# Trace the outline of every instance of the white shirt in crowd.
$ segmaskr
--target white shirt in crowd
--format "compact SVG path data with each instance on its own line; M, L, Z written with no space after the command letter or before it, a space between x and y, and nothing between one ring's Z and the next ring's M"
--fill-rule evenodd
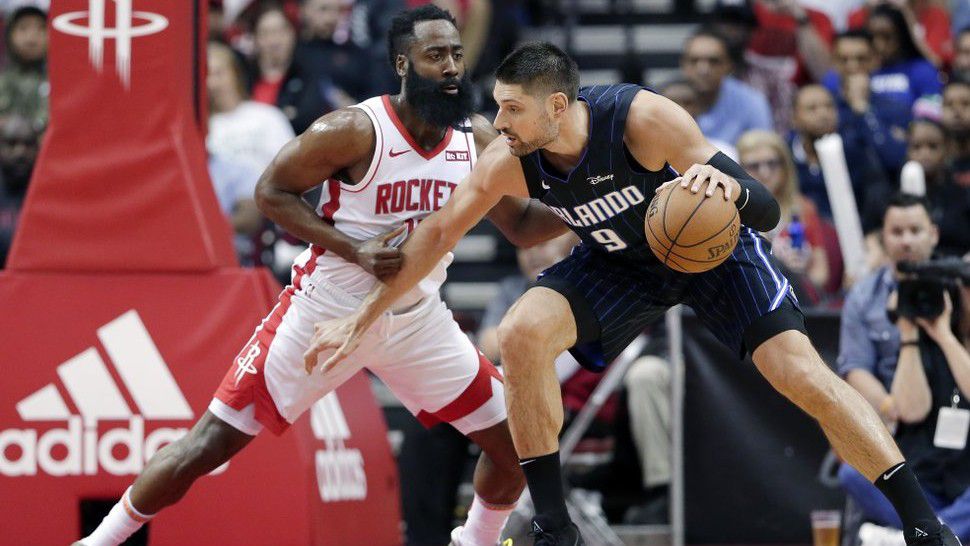
M206 142L207 147L212 154L247 167L261 174L285 143L295 136L288 120L276 107L251 101L246 101L230 112L211 114L209 122L209 131Z

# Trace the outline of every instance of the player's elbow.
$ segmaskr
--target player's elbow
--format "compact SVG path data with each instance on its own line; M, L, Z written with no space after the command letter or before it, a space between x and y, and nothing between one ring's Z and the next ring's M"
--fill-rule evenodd
M261 177L256 186L253 197L257 208L264 214L268 215L270 210L275 202L275 196L276 190L269 183L265 175Z

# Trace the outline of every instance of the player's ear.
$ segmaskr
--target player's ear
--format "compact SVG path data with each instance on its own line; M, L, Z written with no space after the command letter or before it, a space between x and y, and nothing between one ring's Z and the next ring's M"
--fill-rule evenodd
M400 54L396 57L395 68L397 74L400 78L404 78L408 71L408 65L409 61L406 55Z
M568 97L563 92L557 92L550 95L550 100L553 112L553 115L557 117L565 113L569 105Z

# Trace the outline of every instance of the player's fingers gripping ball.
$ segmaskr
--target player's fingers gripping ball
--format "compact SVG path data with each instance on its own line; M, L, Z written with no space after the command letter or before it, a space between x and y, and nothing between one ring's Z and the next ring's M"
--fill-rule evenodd
M656 193L649 206L646 217L645 228L648 244L659 260L672 270L688 273L697 273L707 271L717 266L730 256L738 240L740 225L738 210L734 202L724 198L725 187L718 186L711 197L707 197L704 191L693 192L679 184L668 184Z

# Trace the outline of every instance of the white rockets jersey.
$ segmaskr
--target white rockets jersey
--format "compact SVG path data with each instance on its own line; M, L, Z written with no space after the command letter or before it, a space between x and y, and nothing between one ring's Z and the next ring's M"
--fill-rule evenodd
M366 240L405 224L405 232L390 242L394 246L400 245L421 220L444 205L454 189L470 172L477 158L470 121L465 120L459 129L449 128L440 144L431 151L424 151L409 133L392 108L388 95L372 98L354 106L367 114L374 127L376 138L372 161L363 179L357 185L348 185L332 178L324 184L317 210L318 214L342 232L357 240ZM365 297L377 280L357 265L312 244L307 252L296 260L298 264L314 258L325 279L353 296ZM397 308L411 304L438 291L446 278L446 269L454 257L449 252L422 281L395 303Z

